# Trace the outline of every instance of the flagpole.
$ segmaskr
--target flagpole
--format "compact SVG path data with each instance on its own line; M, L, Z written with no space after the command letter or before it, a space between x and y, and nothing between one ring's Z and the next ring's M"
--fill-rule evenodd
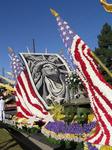
M93 57L97 62L98 63L100 64L102 68L106 71L109 76L112 77L112 74L109 70L101 61L95 54L95 53L91 51L91 54ZM54 17L58 17L59 15L54 9L50 9L51 12Z
M101 61L95 54L95 53L91 51L91 54L93 57L101 66L107 73L111 78L112 76L112 74L109 70Z

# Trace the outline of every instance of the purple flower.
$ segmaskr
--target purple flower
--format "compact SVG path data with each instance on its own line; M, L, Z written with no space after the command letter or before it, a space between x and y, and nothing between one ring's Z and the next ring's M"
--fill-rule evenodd
M58 134L59 133L64 133L73 134L82 135L83 133L87 133L91 132L92 129L96 126L96 122L88 123L90 124L84 124L82 127L80 124L76 123L68 124L64 122L60 121L55 121L57 122L50 122L46 125L46 129L54 132Z
M83 124L83 129L85 133L87 133L91 132L92 129L95 128L96 124L96 122L92 122L88 124L84 123L86 124Z
M88 147L89 150L98 150L98 148L94 146L93 147L91 143L87 143Z

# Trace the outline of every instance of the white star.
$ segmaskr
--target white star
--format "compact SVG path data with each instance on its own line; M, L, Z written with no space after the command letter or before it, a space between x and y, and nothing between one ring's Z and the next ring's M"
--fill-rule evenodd
M13 64L14 65L17 63L14 61Z
M67 47L67 43L65 43L65 47Z
M63 35L66 35L66 32L64 30Z
M15 64L14 66L14 70L16 68Z
M74 32L70 30L69 29L69 33L72 34Z
M14 53L12 53L11 55L13 58L14 54Z
M63 31L64 29L64 27L60 27L62 28L59 30Z
M66 37L66 41L69 40L69 37Z
M23 67L20 67L21 70L23 70Z
M17 60L15 59L17 58L13 57L13 61Z
M61 23L60 21L58 24L59 26L63 24Z
M17 57L16 61L19 62L20 61Z
M67 23L65 20L64 22L65 26Z
M59 21L60 19L60 17L57 17L56 20Z
M62 41L64 42L65 41L63 37Z
M64 28L69 29L70 27L68 25Z

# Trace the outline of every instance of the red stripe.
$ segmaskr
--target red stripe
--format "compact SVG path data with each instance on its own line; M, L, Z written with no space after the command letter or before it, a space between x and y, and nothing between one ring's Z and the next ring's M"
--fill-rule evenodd
M27 118L28 120L28 117L24 116L21 112L17 112L16 116L20 118Z
M28 85L33 96L34 97L38 100L36 101L40 101L38 102L41 103L41 104L46 111L46 109L44 105L41 100L40 100L35 92L30 80L27 70L25 70L24 73L28 82Z
M17 103L16 101L17 105L17 106L21 107L22 111L28 116L32 116L31 112L25 108L23 106L20 100L19 101L19 97ZM17 83L16 88L16 89L21 96L21 92ZM24 101L23 100L23 102L24 102Z
M26 90L25 84L24 84L22 79L21 76L18 76L18 82L21 84L22 88L23 89L28 101L31 105L37 109L37 112L39 110L40 111L44 114L47 115L48 113L49 112L44 112L47 110L44 111L41 106L37 104L33 104ZM34 91L32 87L32 91L31 92L33 92ZM29 81L27 81L29 84L30 85ZM32 94L33 93L31 93L31 94ZM34 96L34 98L35 98L35 97Z
M93 90L91 90L93 96L94 95L95 98L96 104L94 103L94 100L93 103L94 103L94 106L97 114L98 115L99 119L98 121L100 121L101 124L105 134L106 134L106 141L105 144L109 144L109 140L110 140L110 133L109 130L107 128L108 125L105 124L104 120L102 120L102 118L98 110L98 108L96 107L96 104L98 105L97 101L98 102L98 100L97 97L95 97L95 94ZM106 118L108 118L105 116ZM99 106L98 107L100 108ZM107 115L107 114L106 114Z
M24 113L28 116L33 116L30 112L23 107L20 101L18 101L17 103L17 107L18 105Z
M97 125L95 131L95 133L93 135L86 139L87 142L88 140L88 142L95 137L96 137L101 129L99 125Z

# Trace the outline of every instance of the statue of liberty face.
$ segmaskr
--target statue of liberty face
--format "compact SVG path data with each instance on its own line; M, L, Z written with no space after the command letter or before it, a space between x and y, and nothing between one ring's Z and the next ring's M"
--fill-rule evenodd
M43 65L42 70L43 77L44 76L53 76L54 74L54 76L57 75L58 75L58 70L56 66L52 64L48 63L50 64L47 64Z

